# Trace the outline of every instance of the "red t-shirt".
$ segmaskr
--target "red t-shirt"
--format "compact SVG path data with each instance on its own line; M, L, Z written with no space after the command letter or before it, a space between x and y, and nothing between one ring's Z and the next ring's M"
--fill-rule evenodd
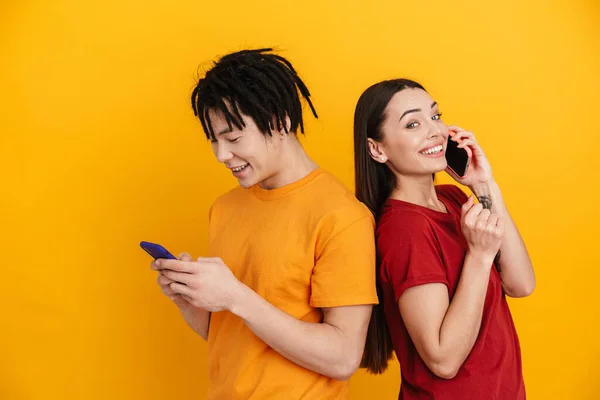
M384 295L383 304L394 348L401 367L402 382L399 396L401 400L425 399L446 400L521 400L525 398L520 349L517 335L498 273L495 268L491 270L479 334L469 355L454 378L447 380L438 377L431 372L419 355L407 331L398 308L398 300L407 288L430 283L441 283L446 284L451 301L457 287L467 249L467 244L460 227L461 205L467 201L467 196L458 188L452 185L441 185L436 187L438 197L448 209L448 214L398 200L388 200L385 206L377 228L378 261L380 265L379 276Z

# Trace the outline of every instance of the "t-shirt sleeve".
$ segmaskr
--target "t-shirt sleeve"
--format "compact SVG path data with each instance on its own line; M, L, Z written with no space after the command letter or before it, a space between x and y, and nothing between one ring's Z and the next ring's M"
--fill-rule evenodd
M377 304L376 279L375 265L376 259L373 219L368 211L364 210L359 213L354 212L335 215L325 218L318 232L315 265L311 279L311 288L310 305L317 308L369 304Z
M419 213L407 212L398 212L381 224L378 230L378 256L381 263L383 278L392 286L396 303L406 290L412 287L432 283L441 283L449 286L440 248L437 241L433 228L427 217Z

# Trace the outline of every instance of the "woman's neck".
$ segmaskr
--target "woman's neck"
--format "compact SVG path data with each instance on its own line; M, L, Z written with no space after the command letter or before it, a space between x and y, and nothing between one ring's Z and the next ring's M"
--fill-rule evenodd
M390 198L407 202L441 212L447 212L445 205L438 199L433 180L431 175L419 176L403 176L396 173L396 186L392 191Z

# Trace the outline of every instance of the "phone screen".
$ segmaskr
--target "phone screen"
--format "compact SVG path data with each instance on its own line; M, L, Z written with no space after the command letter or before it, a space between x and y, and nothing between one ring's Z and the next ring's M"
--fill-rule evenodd
M460 177L464 177L466 175L470 160L470 159L466 150L458 147L458 143L452 140L450 140L452 136L448 136L448 140L447 145L445 156L449 167Z

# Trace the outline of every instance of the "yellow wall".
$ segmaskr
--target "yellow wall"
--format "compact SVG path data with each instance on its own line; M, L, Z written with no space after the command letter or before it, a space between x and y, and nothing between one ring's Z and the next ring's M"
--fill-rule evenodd
M600 5L595 0L506 2L391 1L345 2L303 1L174 1L108 0L102 1L10 1L0 4L0 118L1 238L0 399L203 399L206 380L206 345L185 327L176 310L159 291L146 254L137 246L140 239L161 242L174 252L189 251L200 257L207 250L207 209L216 196L236 184L228 172L216 163L187 102L199 64L217 55L249 46L278 46L299 70L312 92L320 120L308 119L307 149L321 165L352 186L352 117L356 99L367 86L383 78L405 76L420 80L441 104L445 120L474 130L488 154L507 201L529 247L537 271L538 287L532 298L510 302L522 344L526 383L530 399L600 399L597 364L600 348L598 337L599 228L597 163L600 146ZM352 380L352 399L396 398L399 382L397 365L381 378L359 373Z

